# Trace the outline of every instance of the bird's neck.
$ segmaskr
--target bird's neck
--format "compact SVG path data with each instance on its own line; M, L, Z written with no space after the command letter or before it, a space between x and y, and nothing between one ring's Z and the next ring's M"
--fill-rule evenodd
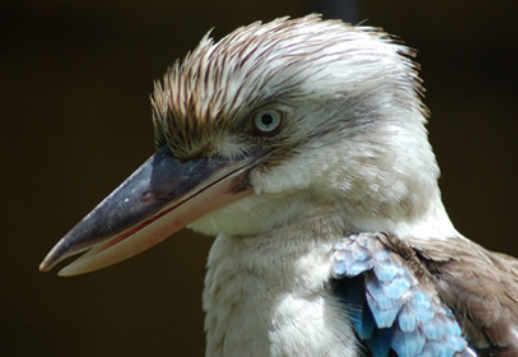
M313 217L305 220L301 220L263 234L250 237L232 237L221 235L216 239L209 256L204 295L204 308L206 312L205 326L207 334L207 356L309 356L325 355L332 356L357 356L357 347L353 333L348 324L343 312L333 310L339 305L328 294L326 286L329 276L332 247L343 237L338 217ZM310 327L306 321L313 321Z
M430 194L429 197L422 197L426 204L418 210L407 209L403 209L399 206L406 203L402 202L396 207L392 207L392 214L376 214L372 215L366 214L352 214L348 217L349 223L349 231L362 232L387 232L404 239L408 237L414 239L449 239L460 235L453 225L442 202L438 188L437 191Z

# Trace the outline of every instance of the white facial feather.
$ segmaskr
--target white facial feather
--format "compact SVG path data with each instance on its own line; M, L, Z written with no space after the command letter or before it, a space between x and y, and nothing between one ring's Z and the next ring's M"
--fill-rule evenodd
M402 233L413 234L413 225L419 225L423 217L444 229L438 230L447 235L456 233L443 210L437 183L439 170L427 138L425 109L419 97L420 82L408 48L391 40L388 35L372 28L351 26L338 21L323 21L317 16L311 15L300 19L279 19L266 24L256 23L238 29L215 43L207 35L194 51L172 69L154 92L155 125L165 135L174 152L206 146L191 143L209 140L218 154L238 154L240 147L246 150L246 142L236 137L221 135L218 140L207 128L224 127L247 118L257 107L280 108L286 114L282 145L291 146L291 154L270 169L252 171L250 181L256 194L212 213L192 224L191 228L209 234L253 235L288 223L302 215L316 214L320 211L342 215L345 227L352 229L384 228L407 227ZM195 122L199 130L187 131L190 122ZM181 146L185 140L191 144Z

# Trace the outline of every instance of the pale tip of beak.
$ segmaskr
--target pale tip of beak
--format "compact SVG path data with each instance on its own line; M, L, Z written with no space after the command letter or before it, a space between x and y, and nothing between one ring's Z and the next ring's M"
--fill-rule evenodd
M58 264L66 258L72 255L77 254L80 252L68 253L63 251L65 245L62 238L48 253L45 257L40 264L38 268L40 272L47 272L51 270Z
M48 268L44 262L42 262L41 264L40 262L39 268L38 268L40 272L46 272Z
M38 268L40 272L48 272L53 266L53 264L49 263L49 254L47 254L47 256L43 259Z

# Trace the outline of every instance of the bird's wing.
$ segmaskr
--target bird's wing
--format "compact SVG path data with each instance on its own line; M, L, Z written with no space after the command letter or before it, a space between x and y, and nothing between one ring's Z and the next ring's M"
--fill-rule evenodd
M518 260L504 254L491 252L464 238L444 240L406 240L409 251L413 251L418 260L429 274L438 294L443 302L451 308L470 343L481 356L518 356Z
M372 356L377 357L395 355L400 357L425 356L477 356L476 352L469 345L452 311L442 300L434 286L432 279L411 248L407 247L400 248L397 239L384 234L360 233L347 236L335 249L333 256L331 283L334 293L345 306L358 338L364 343Z

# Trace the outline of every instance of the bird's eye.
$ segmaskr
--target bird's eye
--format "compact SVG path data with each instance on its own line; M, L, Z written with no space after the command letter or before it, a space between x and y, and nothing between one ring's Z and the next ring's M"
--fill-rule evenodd
M281 113L277 111L273 110L265 110L257 113L254 118L254 124L255 128L259 134L274 134L281 125Z

